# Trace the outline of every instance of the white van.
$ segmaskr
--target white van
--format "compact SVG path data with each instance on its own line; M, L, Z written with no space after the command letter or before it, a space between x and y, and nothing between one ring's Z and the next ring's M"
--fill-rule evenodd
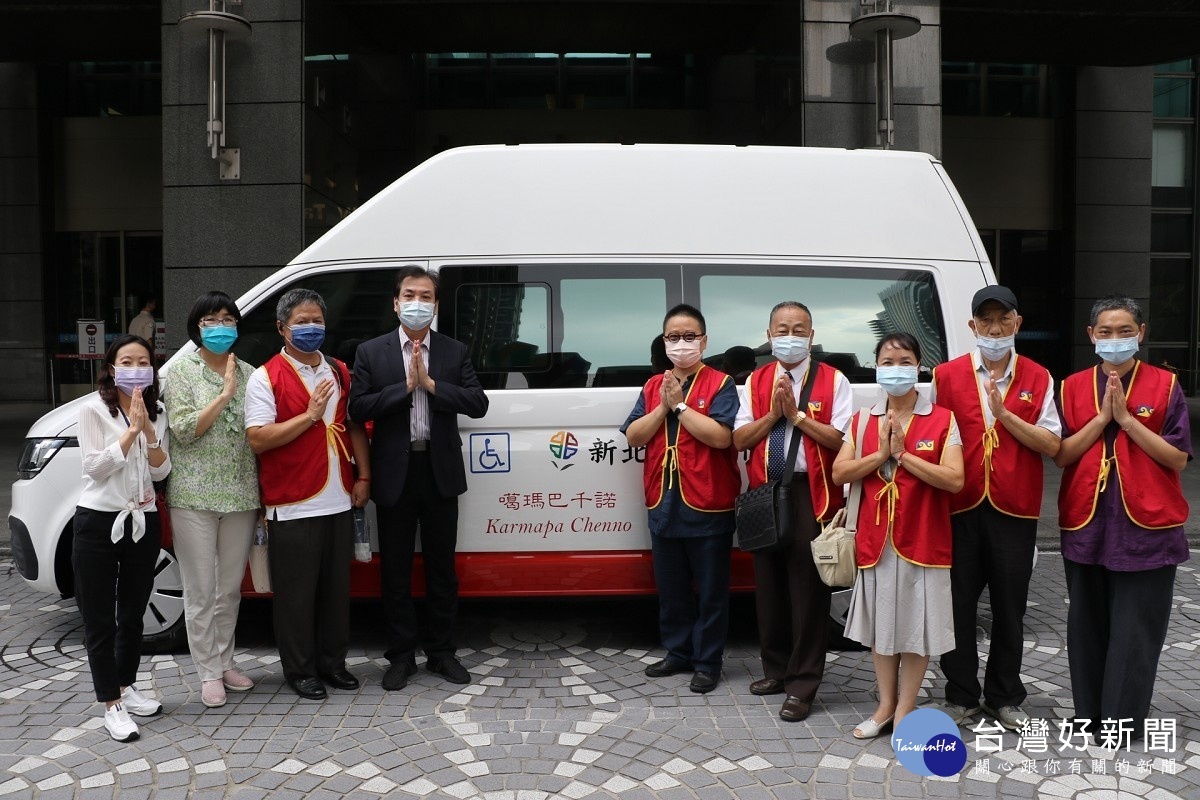
M739 376L770 358L765 333L770 309L780 300L799 300L813 309L816 356L840 368L854 382L858 405L874 398L873 348L881 332L904 329L920 339L926 368L969 350L969 298L995 278L969 215L939 161L920 153L772 147L641 145L524 145L457 148L428 160L369 201L294 260L237 300L243 315L236 352L246 362L259 365L281 346L273 320L276 299L297 285L319 291L329 306L326 352L352 363L356 344L397 326L392 307L394 273L403 264L417 264L440 274L439 330L467 344L477 372L490 396L490 412L481 420L460 420L470 488L460 501L459 570L462 596L654 593L642 484L642 449L629 447L619 430L651 372L650 347L667 308L684 301L701 308L708 325L707 363ZM17 569L37 589L71 595L70 526L81 476L74 402L49 413L31 428L10 518ZM147 645L170 643L182 632L182 606L174 556L164 550L154 597L147 612ZM376 595L379 575L375 566L355 566L355 595ZM735 558L733 590L752 588L750 559Z

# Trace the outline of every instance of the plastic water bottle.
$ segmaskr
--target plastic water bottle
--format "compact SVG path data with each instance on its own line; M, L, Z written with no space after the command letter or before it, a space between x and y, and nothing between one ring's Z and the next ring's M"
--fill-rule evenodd
M370 529L364 508L357 508L353 509L354 529L354 557L357 561L366 563L372 561L372 554L370 538Z

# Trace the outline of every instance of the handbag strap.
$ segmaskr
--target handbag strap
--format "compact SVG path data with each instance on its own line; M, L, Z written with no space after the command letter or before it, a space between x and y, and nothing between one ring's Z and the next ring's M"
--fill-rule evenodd
M862 479L851 483L849 501L847 507L847 515L845 525L847 530L856 531L862 492ZM862 457L863 440L867 423L871 419L870 408L865 406L859 409L859 418L855 441L855 456L856 460Z
M815 381L816 373L819 365L815 360L810 360L810 365L797 404L798 409L806 411ZM795 431L791 439L787 457L782 475L790 477L794 472L795 464L797 459L800 441L803 436Z

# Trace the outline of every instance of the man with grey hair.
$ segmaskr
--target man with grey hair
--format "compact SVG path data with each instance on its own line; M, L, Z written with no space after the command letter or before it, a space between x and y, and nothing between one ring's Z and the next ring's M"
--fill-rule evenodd
M259 480L270 532L269 562L274 594L274 629L285 678L296 694L308 699L325 699L325 683L340 689L354 690L360 683L345 667L349 641L349 589L353 534L351 507L362 507L368 501L369 457L365 431L347 417L350 375L344 363L322 356L327 310L321 295L300 287L286 292L277 303L276 323L284 345L281 351L256 370L246 384L245 423L250 444L259 459Z
M1145 734L1159 657L1168 627L1177 565L1190 558L1184 528L1190 510L1181 489L1180 473L1192 456L1188 410L1175 374L1137 359L1146 328L1139 303L1127 296L1111 296L1095 302L1087 329L1101 363L1066 378L1060 396L1063 442L1054 462L1065 470L1059 496L1061 542L1069 600L1067 638L1076 730L1122 746Z

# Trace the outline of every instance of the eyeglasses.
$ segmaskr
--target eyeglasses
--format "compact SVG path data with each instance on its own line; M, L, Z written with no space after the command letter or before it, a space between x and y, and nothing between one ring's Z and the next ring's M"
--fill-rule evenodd
M200 326L207 328L225 327L230 328L236 327L238 323L238 319L231 317L222 318L206 317L200 320Z
M698 338L702 337L706 334L699 334L692 332L688 332L683 334L676 333L666 334L662 337L666 342L677 343L681 340L688 343L692 343Z

